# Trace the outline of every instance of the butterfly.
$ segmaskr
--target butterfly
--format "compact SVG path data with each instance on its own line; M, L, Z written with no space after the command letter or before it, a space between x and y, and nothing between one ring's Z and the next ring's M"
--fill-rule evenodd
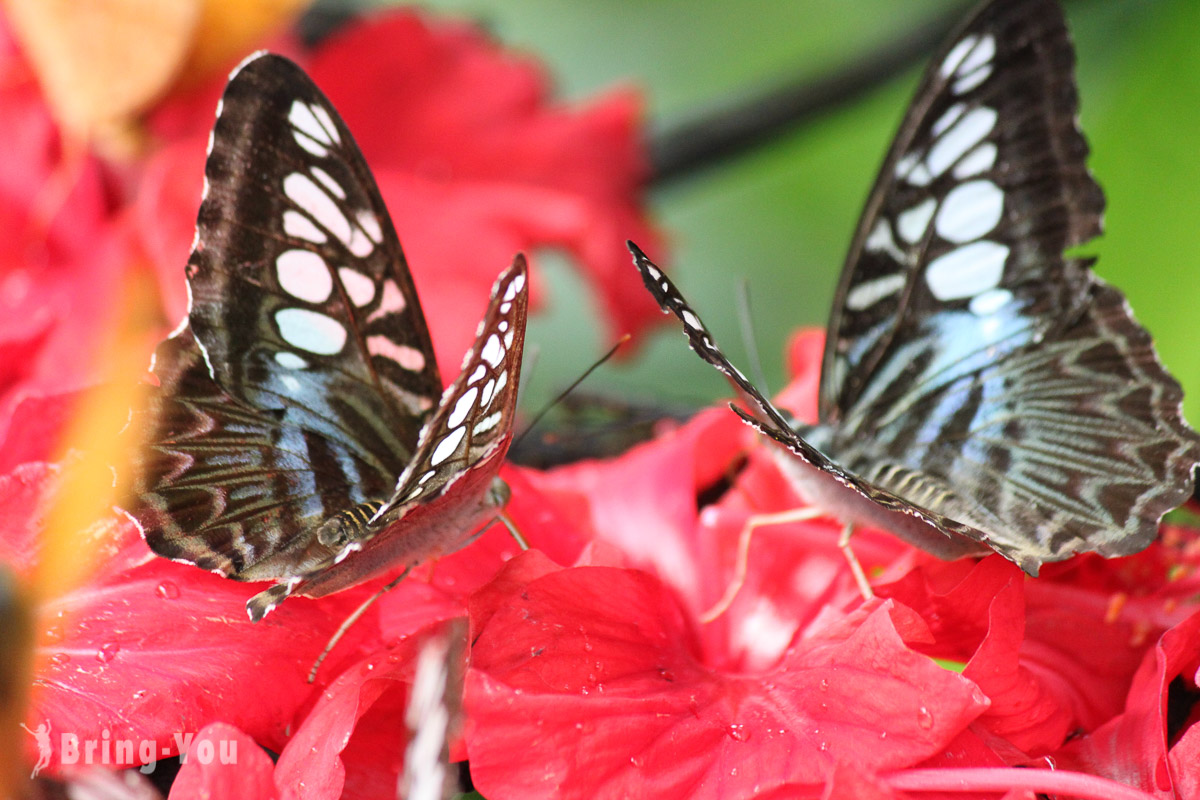
M395 229L366 162L331 103L297 65L278 55L256 53L234 71L221 99L209 145L194 247L186 268L190 307L182 326L157 348L152 369L158 383L148 398L146 443L137 455L128 510L154 553L243 581L277 581L246 604L255 622L291 594L321 598L379 574L457 550L498 513L509 493L497 474L511 439L527 312L526 266L521 255L500 275L460 374L444 392L429 333Z
M659 306L680 318L692 349L728 376L749 399L752 411L733 410L780 446L781 466L802 497L851 524L885 528L932 554L948 559L995 550L1035 576L1041 564L1089 550L1111 557L1137 552L1154 540L1161 517L1191 495L1200 439L1181 417L1182 389L1158 361L1148 333L1134 320L1123 295L1090 272L1094 259L1064 257L1063 252L1100 234L1104 196L1084 164L1088 149L1078 126L1074 55L1061 10L1053 0L996 0L981 5L939 50L926 70L865 205L840 281L826 333L816 425L795 426L724 357L707 328L667 277L631 242L635 263Z

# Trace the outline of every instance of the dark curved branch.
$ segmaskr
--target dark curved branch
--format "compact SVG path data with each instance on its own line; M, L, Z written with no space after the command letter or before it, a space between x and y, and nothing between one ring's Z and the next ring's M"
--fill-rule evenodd
M661 185L702 168L710 167L762 144L812 118L855 100L923 60L963 18L971 3L960 3L923 22L885 46L835 72L808 82L780 86L753 97L738 97L653 136L648 144L652 183Z

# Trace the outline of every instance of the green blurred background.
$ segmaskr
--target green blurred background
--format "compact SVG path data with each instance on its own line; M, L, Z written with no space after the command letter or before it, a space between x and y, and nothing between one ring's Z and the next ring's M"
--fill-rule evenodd
M671 241L670 259L664 261L736 362L748 364L734 299L739 281L749 281L754 332L772 391L783 385L783 346L789 333L801 325L823 325L849 240L871 182L914 89L924 58L814 119L804 120L765 145L651 186L648 202ZM505 44L544 61L563 97L579 101L615 85L634 85L644 93L649 136L656 137L719 107L782 85L815 81L862 61L933 21L972 6L948 0L741 0L428 0L428 9L480 22ZM1098 274L1125 290L1140 321L1152 331L1164 360L1188 391L1188 417L1200 423L1200 355L1194 323L1200 292L1200 99L1200 3L1195 0L1079 0L1064 4L1078 51L1082 125L1094 152L1090 164L1107 195L1106 235L1082 249L1099 257ZM604 348L595 314L579 279L554 258L544 257L551 294L547 309L532 322L530 340L542 343L522 403L531 410L580 373ZM630 362L604 367L587 386L645 397L697 403L729 393L719 375L688 353L677 328L663 327Z

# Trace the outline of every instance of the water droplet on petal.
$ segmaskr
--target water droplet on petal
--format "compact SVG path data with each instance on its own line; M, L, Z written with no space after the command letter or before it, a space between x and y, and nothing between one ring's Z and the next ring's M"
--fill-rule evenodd
M747 741L750 737L750 733L746 730L744 725L735 723L728 725L727 732L730 737L736 741L743 742Z
M933 715L925 706L921 706L918 711L918 723L922 729L928 730L932 728L934 723Z
M102 646L96 653L96 659L102 663L108 663L112 661L121 648L117 643L109 643Z
M68 654L59 652L50 657L51 662L56 665L63 665L70 662L70 657Z
M178 586L173 581L165 580L158 584L155 591L158 597L169 600L178 598L180 593Z
M636 756L630 756L630 764L636 768L642 767L644 763L644 758Z
M819 683L819 689L823 692L828 690L829 686L829 682L827 678L822 678Z

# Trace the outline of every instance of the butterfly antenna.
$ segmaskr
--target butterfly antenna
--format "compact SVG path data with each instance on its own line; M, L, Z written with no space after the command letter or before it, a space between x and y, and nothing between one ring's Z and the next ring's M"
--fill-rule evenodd
M330 638L321 654L317 658L309 672L308 679L309 685L314 683L319 669L332 650L346 633L380 597L398 585L410 572L413 567L409 566L399 576L372 595L344 620L332 637Z
M510 447L515 448L536 426L552 408L558 404L572 392L597 369L613 357L619 348L631 339L631 334L624 334L608 351L590 366L564 390L537 412L531 421L515 439Z
M766 395L770 395L769 386L764 372L755 334L748 279L742 277L738 284L737 301L738 315L743 343L749 357L751 366L758 385Z

